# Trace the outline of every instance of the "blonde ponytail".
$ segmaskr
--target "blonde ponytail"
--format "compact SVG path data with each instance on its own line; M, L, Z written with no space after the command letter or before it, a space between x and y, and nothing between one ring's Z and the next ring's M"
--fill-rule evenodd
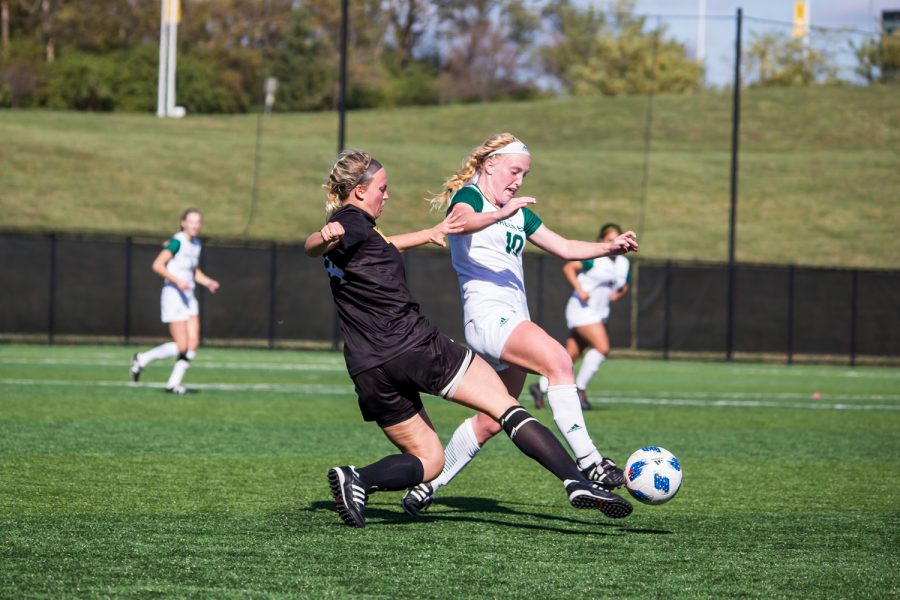
M500 133L490 137L470 153L463 163L462 168L446 180L443 186L444 191L428 200L434 210L442 210L448 205L452 196L480 171L485 160L492 152L517 140L515 136L510 133Z

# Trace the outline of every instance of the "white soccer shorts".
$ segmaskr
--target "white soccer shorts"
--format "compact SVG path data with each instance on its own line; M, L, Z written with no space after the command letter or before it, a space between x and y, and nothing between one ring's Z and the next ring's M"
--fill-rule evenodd
M163 323L167 323L187 321L189 317L199 314L199 306L196 298L192 292L184 292L174 286L167 286L162 287L161 298L161 319Z
M609 302L594 303L590 298L587 304L584 304L574 295L570 297L566 306L565 315L568 329L572 330L578 327L599 323L606 323L608 319L610 311L610 307Z
M514 329L522 322L530 320L530 316L526 307L511 306L499 303L480 307L480 315L465 324L465 337L468 345L497 370L502 370L507 367L501 363L500 358L507 341Z

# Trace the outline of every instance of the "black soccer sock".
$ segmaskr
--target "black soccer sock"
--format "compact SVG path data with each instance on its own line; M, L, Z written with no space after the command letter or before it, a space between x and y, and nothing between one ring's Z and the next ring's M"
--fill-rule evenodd
M538 462L562 481L570 480L587 481L562 445L549 429L539 422L522 407L518 405L507 410L500 419L500 423L504 430L516 446L525 454Z
M382 491L397 491L406 489L422 483L424 476L424 467L420 459L410 454L389 455L370 465L357 469L359 476L367 486L367 492Z

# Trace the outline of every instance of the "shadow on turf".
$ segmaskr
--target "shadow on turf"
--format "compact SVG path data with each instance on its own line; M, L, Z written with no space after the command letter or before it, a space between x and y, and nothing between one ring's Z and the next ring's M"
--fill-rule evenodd
M612 528L616 530L601 535L612 535L626 533L660 535L669 535L672 531L623 527L627 521L616 521L607 519L597 512L594 516L605 520L584 519L513 509L509 505L528 506L536 506L532 504L509 502L498 503L495 499L462 497L442 497L434 505L443 509L450 508L453 512L429 512L418 518L409 517L398 505L396 510L381 508L377 505L369 505L366 510L367 521L371 524L373 519L380 520L379 525L384 524L400 526L432 522L466 522L488 524L531 530L548 531L572 535L599 535L595 527ZM559 523L591 528L578 530L521 522L494 519L476 516L480 513L505 515L550 521ZM334 512L334 503L330 501L316 501L300 512ZM592 511L584 511L590 515Z

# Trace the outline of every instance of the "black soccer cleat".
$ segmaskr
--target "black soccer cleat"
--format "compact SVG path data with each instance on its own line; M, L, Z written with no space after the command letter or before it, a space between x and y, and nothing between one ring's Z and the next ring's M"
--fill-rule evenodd
M581 509L598 509L606 516L610 518L623 518L631 514L633 507L629 501L613 493L588 483L570 480L566 481L566 489L570 503L573 507Z
M603 489L610 490L623 486L625 483L625 476L623 470L616 465L610 458L602 458L599 462L581 471L587 479L593 484Z
M130 374L132 382L138 382L143 369L138 359L138 353L135 353L133 356L130 369Z
M165 388L165 392L170 394L179 395L185 395L189 392L186 387L180 384L173 386Z
M577 393L582 410L588 410L593 409L587 397L586 390L581 389L577 389Z
M542 392L538 383L534 383L529 387L529 391L534 400L535 409L539 410L545 408L545 393Z
M349 526L361 528L366 526L365 509L368 496L366 489L354 466L342 466L333 468L328 471L328 477L330 488L335 500L337 511L343 521Z
M421 483L408 490L401 500L401 505L405 512L411 516L418 517L432 504L434 497L434 492L432 486L428 483Z

